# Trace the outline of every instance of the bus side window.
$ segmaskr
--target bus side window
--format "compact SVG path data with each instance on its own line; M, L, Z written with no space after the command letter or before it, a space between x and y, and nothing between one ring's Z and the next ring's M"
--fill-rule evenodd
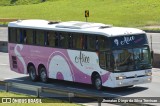
M9 42L14 43L16 43L16 28L9 28Z
M21 29L18 28L17 31L17 43L23 43L23 38L22 34Z
M68 37L67 33L63 32L60 32L59 35L59 46L63 48L68 48L68 39L69 35Z
M86 42L87 40L87 50L92 50L90 51L96 50L96 36L88 35L87 38Z
M106 38L101 36L99 37L97 37L96 42L96 50L106 50L107 46L106 48L107 45L106 44Z
M59 45L59 41L60 37L58 33L59 32L55 32L55 46L58 47Z
M72 50L73 46L73 36L70 32L68 35L69 36L68 41L68 48L71 48Z
M45 40L44 35L44 31L38 30L36 30L36 45L38 45L43 46L44 44L44 38Z
M26 30L23 30L23 43L26 44L27 43L27 39Z
M84 36L79 34L75 35L74 33L73 38L73 48L78 49L85 49L84 40Z
M105 52L99 52L99 64L102 69L106 70L106 56Z
M23 34L23 30L21 28L20 30L20 43L24 43Z
M33 44L33 30L29 29L27 29L26 32L26 44Z
M47 45L53 47L55 47L55 43L56 37L55 32L47 32Z

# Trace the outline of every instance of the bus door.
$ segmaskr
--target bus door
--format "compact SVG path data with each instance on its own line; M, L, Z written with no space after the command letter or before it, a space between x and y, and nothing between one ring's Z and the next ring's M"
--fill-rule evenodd
M112 56L110 51L104 51L106 52L103 51L99 53L99 62L100 66L102 69L111 71L113 69L114 65L114 61L111 60L113 60L112 57L114 56Z

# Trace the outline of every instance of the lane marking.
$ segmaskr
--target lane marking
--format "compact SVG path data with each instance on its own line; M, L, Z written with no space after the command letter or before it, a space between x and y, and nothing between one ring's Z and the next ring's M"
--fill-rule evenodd
M77 90L86 91L88 90L76 88L71 87L67 87L67 88Z
M87 106L93 106L95 105L86 104L82 104L82 105ZM81 103L77 103L80 104L81 105Z
M0 65L4 66L8 66L8 64L0 64Z

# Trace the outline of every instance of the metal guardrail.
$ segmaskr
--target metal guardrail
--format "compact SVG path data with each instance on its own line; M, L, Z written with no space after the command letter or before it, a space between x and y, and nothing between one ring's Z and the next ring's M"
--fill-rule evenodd
M60 94L68 97L69 102L73 102L71 101L72 99L70 98L75 97L85 97L93 99L97 99L98 103L98 106L101 106L101 102L104 100L98 95L98 92L96 96L96 94L87 93L86 95L85 91L83 94L83 92L79 92L67 90L65 89L61 89L57 87L56 89L56 87L52 88L50 88L38 86L26 84L17 83L13 82L10 82L0 81L0 85L5 86L6 93L7 92L9 92L9 88L16 88L25 90L34 91L36 92L36 97L40 97L40 93L49 93Z

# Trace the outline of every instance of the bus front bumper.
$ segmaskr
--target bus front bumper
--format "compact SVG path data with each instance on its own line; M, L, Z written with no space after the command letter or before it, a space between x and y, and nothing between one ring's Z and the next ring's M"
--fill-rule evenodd
M145 76L145 77L131 78L124 79L120 80L116 80L115 87L122 87L134 85L141 84L148 83L152 82L152 76Z

